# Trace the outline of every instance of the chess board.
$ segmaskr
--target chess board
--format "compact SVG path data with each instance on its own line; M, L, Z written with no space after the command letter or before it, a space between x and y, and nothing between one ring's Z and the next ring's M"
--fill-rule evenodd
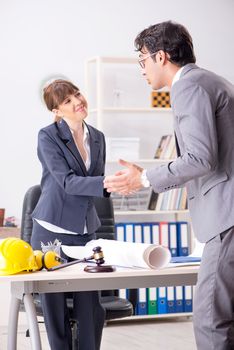
M165 91L160 92L154 91L153 90L151 94L152 100L152 107L166 108L170 108L171 107L170 102L170 93Z

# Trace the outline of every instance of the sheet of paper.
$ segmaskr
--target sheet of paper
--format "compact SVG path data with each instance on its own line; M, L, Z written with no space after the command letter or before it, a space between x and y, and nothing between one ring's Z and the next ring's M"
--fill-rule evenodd
M77 246L67 246L63 245L62 248L63 252L69 257L77 259L81 259L92 255L92 249L97 246L101 247L104 255L104 259L106 264L116 265L120 266L129 267L136 267L158 269L164 267L170 262L171 256L169 249L158 245L139 243L123 242L112 240L99 239L97 240L93 240L87 243L85 247Z
M201 258L202 256L205 244L206 243L200 243L196 238L195 241L195 247L191 255L190 253L191 258L192 257L199 257Z

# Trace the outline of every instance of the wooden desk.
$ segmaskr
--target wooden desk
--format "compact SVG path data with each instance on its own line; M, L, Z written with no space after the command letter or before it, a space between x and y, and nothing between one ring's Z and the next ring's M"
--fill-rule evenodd
M12 276L0 276L0 282L7 281L11 281L11 303L8 326L8 350L16 350L17 346L17 331L20 302L23 298L29 326L32 350L42 350L41 343L35 308L33 301L32 293L36 292L41 293L57 292L103 290L127 288L152 287L186 285L192 285L196 284L197 278L198 266L169 268L158 270L119 268L116 271L111 273L87 273L83 271L84 264L75 265L59 270L51 272L44 271L20 274Z

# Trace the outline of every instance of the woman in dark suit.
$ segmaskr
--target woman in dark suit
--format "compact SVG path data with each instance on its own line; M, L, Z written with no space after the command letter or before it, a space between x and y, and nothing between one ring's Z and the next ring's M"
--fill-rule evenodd
M101 132L84 122L87 115L87 102L76 86L70 82L59 78L48 85L44 89L44 100L48 109L54 113L56 118L55 122L39 131L38 142L38 156L42 166L41 195L38 203L32 215L34 220L31 244L34 249L41 249L41 242L45 243L59 239L64 245L84 245L89 241L95 238L95 232L100 225L93 201L94 196L102 197L108 196L103 187L105 160L105 141L104 136ZM79 350L100 350L101 337L105 316L104 310L100 304L98 292L73 292L74 311L73 316L78 322L78 332ZM68 309L66 303L67 293L50 293L41 295L44 318L51 350L70 350L72 346Z

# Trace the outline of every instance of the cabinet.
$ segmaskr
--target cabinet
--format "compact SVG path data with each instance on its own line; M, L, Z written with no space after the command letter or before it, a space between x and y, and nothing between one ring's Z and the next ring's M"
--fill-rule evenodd
M138 137L140 141L139 153L139 157L135 159L125 159L135 162L145 168L147 168L159 165L170 160L154 159L154 154L162 135L173 133L173 118L171 108L155 108L149 107L151 104L151 87L148 86L141 74L136 58L110 57L95 57L86 61L85 72L86 97L89 105L89 113L88 122L92 125L103 131L106 137ZM192 241L191 227L188 212L188 210L174 210L166 211L144 210L115 210L116 223L123 222L127 223L138 222L161 221L180 221L185 220L189 222L189 246L191 251ZM111 174L120 169L116 160L108 159L106 167L106 174Z

